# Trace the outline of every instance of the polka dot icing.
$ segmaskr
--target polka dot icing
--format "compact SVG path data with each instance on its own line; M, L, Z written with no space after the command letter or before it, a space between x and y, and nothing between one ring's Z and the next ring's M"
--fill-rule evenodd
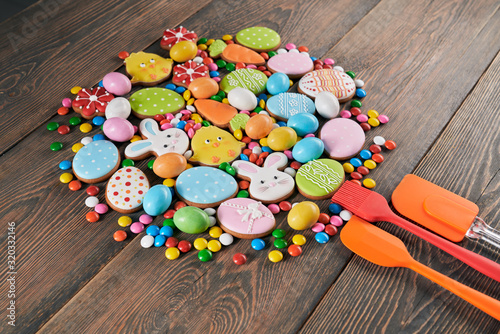
M124 167L115 172L108 182L106 189L106 201L114 210L132 212L138 210L142 205L143 199L149 188L149 182L145 174L139 169L135 167Z
M296 93L292 93L284 92L286 93L281 93L270 98L267 103L267 108L269 112L275 116L280 118L287 119L292 116L296 114L304 113L308 113L313 114L315 111L315 105L313 101L305 95Z
M301 166L297 172L295 179L300 192L304 193L310 196L317 197L331 196L331 194L337 190L343 182L345 173L341 164L335 160L327 159L319 159L317 160L313 160Z
M240 69L232 72L227 75L221 80L220 85L221 89L226 93L229 93L233 88L238 87L245 88L251 91L255 94L258 95L262 93L266 87L266 84L268 79L266 75L262 72L257 70L251 69Z
M267 65L269 69L275 72L281 72L293 77L303 75L303 74L313 70L314 67L313 62L309 56L305 54L293 52L284 53L278 54L269 59Z
M336 118L325 123L320 132L320 137L323 142L325 147L325 151L329 154L332 159L341 160L352 157L360 151L365 141L365 133L359 124L352 120L344 118Z
M319 92L326 91L332 92L339 100L339 102L344 102L349 99L354 95L356 88L355 84L352 78L344 72L331 69L323 69L310 72L303 76L299 82L299 91L313 98L317 96Z
M177 179L175 185L176 191L179 196L191 203L203 205L210 205L221 202L234 196L238 188L236 180L229 174L217 168L201 166L188 169L180 174Z
M252 27L239 31L236 35L236 39L238 43L249 48L257 51L261 51L274 49L278 48L281 42L279 34L275 31L269 28L265 27Z
M151 118L158 114L176 113L178 111L184 108L185 102L181 95L171 90L164 88L146 88L138 91L131 95L129 99L132 109L137 116L141 118Z
M73 165L73 171L78 178L84 180L93 180L100 179L113 172L118 166L120 160L119 156L119 152L115 145L111 142L106 140L98 140L90 143L81 148L74 157L72 165Z

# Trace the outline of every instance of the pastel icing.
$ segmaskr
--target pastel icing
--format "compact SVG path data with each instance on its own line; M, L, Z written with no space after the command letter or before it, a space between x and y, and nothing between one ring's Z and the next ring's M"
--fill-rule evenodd
M228 74L221 80L220 85L221 89L226 93L229 93L233 88L238 87L246 88L252 92L256 95L261 94L265 89L268 78L264 73L258 70L252 69L238 69Z
M220 127L226 127L233 117L237 115L237 109L227 104L210 99L197 99L194 103L195 108L198 112L203 118Z
M236 39L238 43L242 45L257 51L261 51L274 49L278 47L281 42L280 35L275 31L269 28L265 27L250 27L252 28L247 28L240 31L236 34Z
M188 160L207 165L217 166L224 162L230 162L236 159L241 153L241 151L245 144L235 139L232 134L215 126L208 126L197 130L191 141L191 147L194 155Z
M325 150L333 159L343 160L351 157L357 154L361 149L365 141L365 133L359 124L352 120L345 118L335 118L325 123L320 131L320 139L324 142Z
M262 65L266 62L264 58L258 53L244 46L237 44L228 44L224 49L222 53L221 57L228 62L236 63L241 62L248 64Z
M243 113L239 113L233 117L229 123L232 131L235 131L239 129L244 130L247 122L249 121L250 117L249 115Z
M129 99L132 110L140 116L152 118L157 114L175 113L185 107L184 100L181 95L171 90L164 88L145 88L140 90L139 90L132 94Z
M294 52L288 52L284 53L278 54L270 58L267 64L269 69L275 72L279 72L284 73L288 75L293 76L301 75L314 69L313 60L306 54Z
M80 113L87 118L92 118L99 115L104 116L106 108L109 103L114 97L113 95L108 92L102 87L96 87L98 88L90 89L82 88L78 93L76 97L72 102L72 106L76 112Z
M210 57L214 58L220 56L220 55L224 50L226 48L227 44L222 40L216 39L208 48L208 52L209 50Z
M217 211L217 217L221 225L233 232L238 234L261 235L265 235L272 232L275 226L275 219L271 211L266 206L259 202L248 198L232 198L220 204L220 205Z
M129 211L139 209L142 205L144 196L149 191L149 182L145 174L139 169L135 167L124 167L115 172L108 182L106 189L106 198L111 207L116 209Z
M299 189L310 196L319 197L327 196L337 190L343 182L345 173L341 164L335 160L327 159L319 159L310 161L299 168L295 177L295 180Z
M331 69L314 70L306 74L299 80L299 90L311 97L316 97L321 91L330 91L342 102L347 100L354 95L356 88L355 84L352 78L344 72Z
M209 74L207 66L203 64L199 64L191 60L190 60L182 64L176 65L173 70L174 74L172 80L173 84L182 84L187 86L194 80L198 78L205 77L209 77Z
M76 154L72 164L74 173L80 178L88 180L92 180L101 178L112 172L117 166L120 160L119 152L115 145L111 142L106 140L98 140L90 143L81 148Z
M125 155L127 158L134 159L152 154L158 156L168 153L174 152L182 155L189 149L189 138L183 130L175 128L171 128L163 131L160 130L156 121L152 119L143 119L139 125L139 130L141 134L145 139L133 142L128 145L125 150Z
M178 195L189 202L205 205L209 205L218 203L232 197L238 189L236 180L229 174L217 168L200 166L188 169L183 172L178 176L175 184L175 188Z
M162 48L170 49L174 45L182 41L188 41L197 42L198 38L197 34L192 31L188 30L182 26L177 27L179 28L171 29L166 29L163 34L160 44Z
M158 55L151 53L146 53L141 51L141 52L130 54L124 61L126 67L126 71L131 77L131 84L137 84L141 83L146 84L151 84L163 81L169 78L171 74L173 63L173 59L166 59Z
M313 101L308 97L302 94L285 92L274 96L268 99L267 104L267 108L269 112L278 117L282 118L287 119L292 116L297 114L306 113L313 114L315 111L315 105Z

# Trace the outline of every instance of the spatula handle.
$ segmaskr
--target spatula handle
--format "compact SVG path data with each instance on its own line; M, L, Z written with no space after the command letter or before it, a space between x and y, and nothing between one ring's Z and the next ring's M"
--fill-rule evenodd
M491 245L495 246L498 249L500 249L500 231L494 229L488 225L480 218L477 216L469 229L466 233L466 236L471 239L476 239L481 240L487 242Z
M460 283L414 260L409 266L409 268L422 275L458 296L498 320L500 320L500 301L497 300Z
M430 243L458 259L487 276L499 282L500 282L500 264L490 260L478 254L461 247L453 243L410 222L394 214L381 218L384 220L391 222Z

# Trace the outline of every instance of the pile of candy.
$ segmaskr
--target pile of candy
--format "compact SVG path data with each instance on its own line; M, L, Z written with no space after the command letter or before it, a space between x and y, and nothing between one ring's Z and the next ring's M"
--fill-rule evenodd
M143 248L167 246L165 255L170 261L195 248L201 261L209 261L222 247L231 245L235 238L252 239L251 247L257 251L266 248L265 236L272 235L274 249L267 254L270 261L279 263L284 256L281 250L287 248L291 257L300 256L307 239L301 234L293 235L290 246L285 238L288 231L276 228L275 215L286 211L288 224L295 231L311 229L318 243L326 243L352 215L337 204L329 204L329 214L322 213L314 201L330 199L348 176L354 181L368 188L376 187L375 180L365 177L384 160L381 149L394 150L396 142L376 136L372 145L365 149L365 132L390 120L373 109L363 114L361 101L367 94L362 80L356 79L353 72L345 71L330 58L322 60L309 56L309 48L288 43L281 49L281 37L271 29L262 26L243 29L234 36L226 35L219 39L198 38L197 34L182 27L165 30L160 46L168 51L170 58L143 52L118 54L124 60L126 75L118 72L107 73L96 88L72 87L73 98L64 98L57 114L66 116L71 108L80 115L71 117L67 126L52 122L46 128L66 136L75 125L85 134L100 126L103 132L85 138L71 147L75 157L58 164L64 172L59 179L74 191L81 190L82 182L89 183L85 205L93 209L86 217L89 222L96 222L110 209L126 214L118 219L118 224L136 234L146 232L140 241ZM151 157L147 165L161 181L152 187L145 172L135 166L135 162ZM211 240L200 237L192 242L173 237L177 230L189 234L201 234L208 230ZM287 201L297 190L311 200L293 204ZM106 182L105 204L99 202L99 182ZM126 230L118 230L113 236L116 241L124 241L128 237ZM232 258L237 265L245 264L246 254L238 253ZM135 222L127 215L142 209L146 212ZM164 216L163 227L152 224L155 216ZM53 142L50 147L54 152L63 149L62 142ZM340 111L340 103L345 103L351 108ZM116 143L127 145L120 153ZM133 85L149 87L132 90ZM171 77L171 83L160 86Z

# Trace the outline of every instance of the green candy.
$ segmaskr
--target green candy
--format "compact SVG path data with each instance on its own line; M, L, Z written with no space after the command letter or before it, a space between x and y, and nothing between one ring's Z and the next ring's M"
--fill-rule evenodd
M269 51L268 54L270 58L278 54L277 53L276 51L275 51Z
M259 113L264 109L259 106L257 106L254 110L254 112Z
M229 167L231 167L229 163L228 162L224 162L219 165L219 169L224 170L224 171Z
M135 164L133 160L129 159L124 159L122 162L122 167L130 167L135 165L133 164Z
M204 211L196 207L186 206L176 211L173 217L174 224L180 231L191 234L197 234L202 233L206 231L210 225L210 220L208 214Z
M222 98L218 95L214 95L210 97L210 99L220 102L222 102L223 98Z
M345 73L351 77L353 79L354 79L356 75L355 74L354 72L350 71L346 71Z
M55 142L50 145L50 149L53 151L58 151L62 149L63 148L63 144L60 142Z
M197 42L198 46L199 44L203 44L207 43L208 39L206 38L200 38Z
M217 39L208 47L209 54L211 58L217 57L221 54L227 46L227 45L223 40Z
M227 173L233 176L237 175L236 174L236 173L235 169L231 166L227 166L225 170Z
M205 127L207 127L211 125L212 124L208 121L204 120L203 122L202 120L202 125Z
M351 100L350 104L352 108L353 107L357 107L360 108L362 106L362 102L358 100Z
M47 124L47 130L52 131L54 131L58 129L59 125L57 122L51 122Z
M224 68L227 64L227 62L222 59L220 59L216 61L216 65L220 68Z
M237 194L236 198L248 198L249 196L249 192L246 190L240 190Z
M152 170L153 168L154 163L155 159L151 160L150 160L147 165L148 167L148 168Z
M216 95L222 98L222 99L226 98L226 93L224 91L220 90Z
M276 239L274 242L274 246L279 249L286 248L288 245L287 241L284 239Z
M165 219L163 222L163 226L169 226L173 228L175 228L176 227L174 223L173 219L169 218L170 219Z
M272 232L272 236L278 239L281 239L285 237L286 233L286 231L282 229L276 229Z
M204 250L199 251L198 255L198 259L203 262L207 262L213 259L213 254L210 250L206 249L202 249Z
M225 66L226 70L233 72L231 71L234 71L236 69L235 64L231 63L229 63Z
M232 130L233 131L235 131L239 129L244 130L246 125L246 124L250 118L250 116L246 114L242 113L239 113L234 116L229 123Z
M77 117L73 117L69 119L69 124L73 126L79 125L82 121L81 118Z

